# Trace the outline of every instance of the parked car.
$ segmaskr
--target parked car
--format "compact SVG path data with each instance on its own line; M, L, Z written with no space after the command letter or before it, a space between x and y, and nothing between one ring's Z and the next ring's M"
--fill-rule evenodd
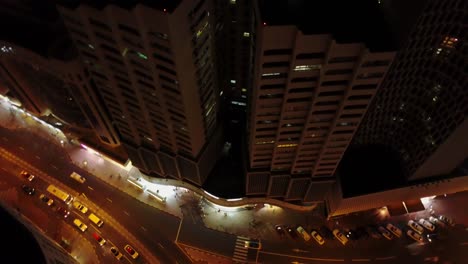
M381 226L378 227L379 232L383 235L382 236L389 240L392 240L393 237L389 231L385 228Z
M291 227L288 226L286 229L288 233L291 237L291 238L296 239L298 236L296 230L295 230Z
M433 216L430 216L428 220L433 224L436 225L440 227L444 227L446 226L444 222L441 221L437 218Z
M83 232L85 232L87 229L87 225L82 222L81 220L77 219L76 218L73 222L73 224Z
M124 248L127 253L134 259L138 258L139 254L139 253L134 250L131 246L127 244Z
M442 215L440 215L439 218L439 220L445 222L443 223L447 224L451 226L454 226L455 225L454 221L450 218L446 216Z
M343 233L337 229L334 229L333 232L334 235L337 240L339 241L344 245L346 245L348 241L348 240L344 234L343 236Z
M58 207L57 210L57 212L65 218L67 218L69 215L70 213L71 212L63 207Z
M310 240L310 236L306 230L301 226L298 226L296 229L297 231L302 237L306 242Z
M285 232L284 228L280 225L275 225L275 230L279 236L284 237L285 233Z
M431 232L433 232L435 230L435 226L429 221L424 219L420 219L419 222L420 226L421 225Z
M376 227L372 226L367 226L366 229L367 233L373 238L375 239L379 239L383 236L376 230Z
M325 242L324 238L322 237L318 231L314 230L311 233L312 238L314 238L314 239L319 245L323 245Z
M35 176L24 170L22 171L20 172L22 173L20 173L22 177L23 177L27 180L31 182L35 177Z
M387 229L391 232L397 237L401 237L402 233L402 230L390 223L389 222L386 226Z
M329 228L325 226L321 226L319 230L319 232L323 235L325 239L332 239L334 238L334 234L333 233Z
M44 194L41 194L39 198L49 206L52 206L54 202L54 200L48 197Z
M346 234L345 232L346 237L350 239L351 240L357 240L359 238L356 231L352 229L346 230Z
M412 229L419 234L422 234L424 231L423 227L418 224L414 221L413 220L409 220L407 225Z
M27 185L22 185L22 189L26 194L30 195L34 195L35 191L36 190L32 187Z
M261 244L260 241L255 239L256 240L249 240L245 241L244 246L246 248L259 249L261 248Z
M424 241L422 236L418 233L412 230L407 230L407 235L414 240L420 243L423 243Z
M357 238L360 239L360 238L367 239L369 238L369 235L366 230L365 227L362 226L357 228L356 227L355 231Z
M110 248L111 253L115 256L116 259L120 260L122 257L123 256L117 248L113 247Z

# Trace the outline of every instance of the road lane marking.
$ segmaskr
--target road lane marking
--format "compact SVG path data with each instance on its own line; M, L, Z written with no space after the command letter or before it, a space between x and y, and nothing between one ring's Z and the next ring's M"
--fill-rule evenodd
M370 259L352 259L352 261L370 261Z
M342 259L335 259L329 258L331 259L321 258L315 258L307 257L292 255L278 253L272 252L261 251L261 254L265 254L281 256L293 258L303 259L310 260L326 261L335 262L343 262L346 260Z
M6 172L8 172L5 168L1 167L3 168L0 168Z
M58 170L58 168L54 165L50 165L56 170Z
M25 150L24 147L20 146L19 148L24 151Z
M147 231L147 229L145 227L141 226L140 227L141 229L145 231Z
M35 158L39 160L40 160L40 157L36 155L35 154Z
M183 219L182 217L178 228L178 230L176 236L175 242L177 243L181 227Z
M87 186L88 189L93 190L94 190L91 186Z
M162 244L158 243L158 247L159 245L163 250L165 248Z
M8 139L4 137L1 138L5 141L8 141Z
M123 212L128 216L130 216L128 212L124 211Z
M376 260L386 260L396 258L396 256L391 256L387 257L377 257Z
M108 198L105 199L112 203L112 200Z
M468 242L463 242L459 244L463 246L468 245Z

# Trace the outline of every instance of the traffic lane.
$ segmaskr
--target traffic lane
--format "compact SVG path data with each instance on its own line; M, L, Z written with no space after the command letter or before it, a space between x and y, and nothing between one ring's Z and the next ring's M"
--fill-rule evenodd
M111 186L97 179L93 185L93 190L87 189L85 193L88 198L100 206L103 210L107 212L120 222L123 226L137 236L140 241L145 242L145 245L154 252L158 253L158 257L165 257L160 260L169 263L174 263L177 259L184 263L188 260L184 254L180 250L169 238L175 238L178 228L179 219L175 217L143 203L127 194L115 189ZM169 250L172 254L167 254Z

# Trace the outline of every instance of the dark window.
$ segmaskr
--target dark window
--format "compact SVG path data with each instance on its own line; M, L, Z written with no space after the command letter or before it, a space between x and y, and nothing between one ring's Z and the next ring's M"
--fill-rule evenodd
M382 66L386 66L390 64L390 60L375 60L373 61L367 61L362 64L362 67L369 67Z
M292 53L292 49L274 49L270 50L267 50L263 52L264 56L277 55L291 55Z
M114 54L120 56L120 52L116 49L115 48L105 44L101 44L100 46L105 50Z
M317 106L322 106L335 105L339 104L339 101L321 101L314 104Z
M339 117L341 118L358 118L362 117L363 114L344 114Z
M362 73L357 76L357 79L366 79L379 78L383 76L385 74L382 72L375 72L373 73Z
M169 48L154 42L150 44L152 45L152 46L157 49L161 51L165 52L169 54L171 54L171 50Z
M134 35L139 37L140 35L140 33L135 29L126 25L120 24L118 25L119 29L123 31Z
M287 99L287 102L293 102L291 103L302 102L310 102L312 101L312 97L305 97L301 98L293 98Z
M263 64L263 68L282 67L289 67L290 65L290 63L286 61L284 62L268 62Z
M292 83L301 82L313 82L317 81L318 78L316 77L301 77L299 78L295 78L291 80Z
M318 93L320 94L318 95L319 97L326 96L336 96L343 95L344 93L344 91L342 90L338 91L331 91Z
M286 73L279 73L281 74L273 75L262 76L261 79L274 79L287 78L288 74Z
M98 32L94 32L94 33L96 36L97 37L101 39L109 42L112 43L116 44L116 42L110 37L104 34Z
M302 53L297 55L296 58L297 59L323 59L325 57L325 53L321 52L317 53Z
M260 95L259 98L262 99L272 99L283 98L283 94L266 94L264 95Z
M348 105L344 107L344 110L353 110L360 109L364 109L368 106L365 104L363 105Z
M284 89L285 87L285 85L283 84L269 84L267 85L263 85L259 88L262 90L269 89Z
M157 65L156 68L160 70L171 74L175 76L176 74L176 72L175 71L161 65Z
M321 86L335 86L342 85L346 86L350 83L346 80L337 80L335 81L328 81L322 82Z
M377 84L368 84L364 85L356 85L351 88L353 90L366 90L375 89L377 88Z
M169 64L174 65L174 62L172 60L162 56L156 53L154 53L153 56L155 58L168 63Z
M149 32L148 34L151 36L155 37L159 39L166 40L168 40L168 35L163 33L157 32Z
M291 93L298 93L309 92L313 92L314 88L315 87L307 87L303 88L294 88L289 90L288 92Z
M111 28L106 24L100 21L96 20L92 18L89 18L89 20L90 24L91 24L97 27L105 30L110 32L111 30Z
M324 74L329 75L336 75L345 74L349 74L353 73L353 69L331 69L333 70L329 70Z
M319 111L315 111L311 113L313 114L317 114L315 115L324 114L333 114L337 111L335 110L321 110Z
M338 63L353 62L357 60L359 58L356 56L349 56L345 57L338 57L332 58L327 62L330 63Z
M332 134L349 134L353 133L354 130L340 130L336 131L333 131Z
M352 95L354 96L350 96L349 95L348 100L362 100L369 99L373 96L371 95Z

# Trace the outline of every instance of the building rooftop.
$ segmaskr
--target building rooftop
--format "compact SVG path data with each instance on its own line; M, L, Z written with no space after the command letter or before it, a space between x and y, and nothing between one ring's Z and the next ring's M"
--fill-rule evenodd
M357 1L335 0L320 1L302 0L258 0L260 13L262 21L268 25L297 25L300 30L305 34L332 34L338 43L350 43L363 42L372 51L391 51L396 49L396 45L383 11L377 0L363 0Z
M179 5L182 0L56 0L60 5L65 6L71 8L75 8L81 4L85 4L96 8L101 9L108 5L115 5L125 9L132 9L138 4L142 4L147 6L161 11L165 10L168 12L172 12Z

